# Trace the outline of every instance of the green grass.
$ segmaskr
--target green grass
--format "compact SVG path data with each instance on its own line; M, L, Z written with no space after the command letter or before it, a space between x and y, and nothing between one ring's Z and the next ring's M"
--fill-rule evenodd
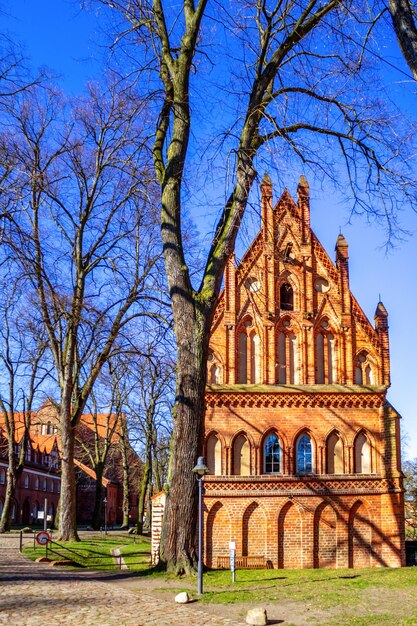
M136 543L132 543L121 548L121 553L126 564L130 570L140 572L144 574L153 573L150 564L150 539L141 536L136 538Z
M244 617L247 607L273 605L278 609L288 607L288 615L285 623L291 622L291 614L297 612L304 616L304 620L312 624L324 624L334 626L365 626L376 624L384 626L417 624L417 568L390 569L386 568L357 570L240 570L236 572L236 582L232 584L230 571L213 571L204 573L204 595L198 600L203 604L237 605L237 611L241 608L240 617ZM183 590L195 592L196 582L194 578L182 578ZM169 585L169 581L165 579L165 584L160 587L161 591L172 591Z
M112 549L128 544L128 548L131 548L137 552L143 551L145 544L148 548L149 555L149 540L143 538L137 539L138 544L134 545L134 537L130 535L124 535L116 536L112 534L108 536L101 535L86 539L79 542L57 542L53 541L48 547L47 555L51 561L70 560L77 566L103 570L104 569L118 569L111 554ZM33 550L33 546L26 546L23 553L29 558L33 560L45 556L46 552L45 547L37 546Z
M276 611L287 611L285 623L289 625L295 620L295 614L302 615L304 622L329 626L368 626L417 625L417 567L398 569L380 568L356 570L237 570L236 583L232 583L230 571L222 570L204 572L204 595L198 599L201 604L234 605L240 618L244 617L247 608L256 605L277 607ZM163 572L156 572L150 565L150 539L125 534L118 536L110 535L89 537L78 543L61 543L59 547L53 544L55 552L49 551L50 557L56 560L69 558L81 566L96 569L117 569L111 556L111 549L119 547L127 566L138 574L138 588L146 584L144 577L149 578L152 590L167 593L170 597L182 590L196 594L196 577L188 576L180 579ZM27 547L23 550L30 559L45 555L45 548L34 549Z

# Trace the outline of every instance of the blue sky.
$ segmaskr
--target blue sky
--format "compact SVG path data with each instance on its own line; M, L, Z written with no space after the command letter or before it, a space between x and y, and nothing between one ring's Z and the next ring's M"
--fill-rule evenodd
M348 211L337 196L326 193L310 178L312 217L312 227L333 260L334 248L340 227L349 244L351 290L372 323L376 306L380 295L389 313L392 385L389 394L389 400L403 417L402 428L407 440L405 451L409 458L417 457L417 412L414 405L414 386L417 382L414 368L417 345L417 326L414 322L414 314L417 309L416 282L415 276L417 265L417 215L405 213L401 219L413 236L388 253L383 247L384 233L375 225L368 225L361 217L348 224ZM3 12L2 23L16 39L25 45L26 52L34 67L47 66L60 76L63 89L72 94L80 93L86 80L99 77L100 67L102 32L101 21L91 12L82 11L77 0L15 0L0 5ZM387 74L392 85L392 92L401 102L404 110L416 106L415 84L402 73L387 65ZM393 39L381 42L381 53L390 63L404 72L408 73ZM296 184L290 181L288 185L291 195L296 196ZM283 190L276 187L274 191L276 201Z

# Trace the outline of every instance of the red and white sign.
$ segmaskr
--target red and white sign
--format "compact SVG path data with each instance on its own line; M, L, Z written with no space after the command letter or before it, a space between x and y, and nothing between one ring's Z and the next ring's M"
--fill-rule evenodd
M49 533L45 531L41 531L36 534L35 538L37 543L42 546L47 544L47 543L51 541L51 537Z

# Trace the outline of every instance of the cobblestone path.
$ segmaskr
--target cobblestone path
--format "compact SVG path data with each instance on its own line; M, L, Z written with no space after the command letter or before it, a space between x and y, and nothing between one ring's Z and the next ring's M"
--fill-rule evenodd
M182 605L155 598L148 594L139 596L112 583L121 574L102 572L71 571L29 561L18 552L19 537L3 536L0 539L0 625L27 626L139 626L239 626L238 622L206 614L192 604Z

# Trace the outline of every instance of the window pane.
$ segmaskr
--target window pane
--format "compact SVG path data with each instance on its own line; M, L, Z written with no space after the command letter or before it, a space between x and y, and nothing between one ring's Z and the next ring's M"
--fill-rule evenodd
M264 445L264 459L265 473L275 473L280 472L280 446L278 436L272 433L267 439Z
M311 440L308 435L302 435L298 442L297 447L297 471L301 473L312 473L313 469L312 462L312 449Z

